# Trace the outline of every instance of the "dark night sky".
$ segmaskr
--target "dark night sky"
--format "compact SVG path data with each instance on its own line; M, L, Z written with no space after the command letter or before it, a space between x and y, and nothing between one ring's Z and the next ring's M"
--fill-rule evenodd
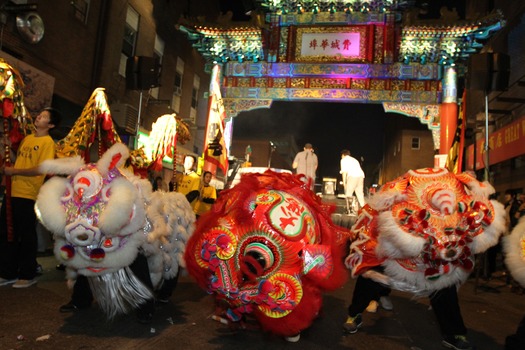
M393 115L384 113L382 105L378 104L364 104L317 102L273 102L271 109L260 109L242 113L234 119L233 137L247 137L262 138L283 137L290 134L294 136L300 151L306 142L312 143L319 160L318 177L328 176L332 177L339 175L340 150L349 149L354 157L359 158L364 156L365 164L376 164L382 159L384 135L384 117Z

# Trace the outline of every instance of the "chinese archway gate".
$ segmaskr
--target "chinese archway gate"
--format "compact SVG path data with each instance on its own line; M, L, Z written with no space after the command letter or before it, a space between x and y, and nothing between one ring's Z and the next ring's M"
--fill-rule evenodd
M264 107L269 108L273 101L331 101L355 103L381 103L386 112L395 112L417 118L432 131L434 148L441 155L447 155L456 129L458 109L457 87L458 77L465 74L467 58L481 50L483 41L505 24L502 15L497 12L472 21L460 20L455 12L444 9L440 20L421 21L416 19L418 11L406 2L390 0L303 1L283 0L260 0L256 2L262 10L250 26L206 26L194 23L180 23L180 29L185 31L195 47L212 63L223 65L222 89L224 105L228 118L236 116L239 112Z

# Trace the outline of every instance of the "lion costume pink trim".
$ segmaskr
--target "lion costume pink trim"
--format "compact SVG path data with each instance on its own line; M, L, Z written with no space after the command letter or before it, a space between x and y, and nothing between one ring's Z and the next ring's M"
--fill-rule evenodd
M321 291L337 289L345 282L347 275L342 255L347 232L332 223L329 216L331 209L320 201L297 176L268 171L263 174L247 174L242 176L240 183L230 190L223 191L211 211L200 218L195 233L188 242L185 255L187 268L200 286L228 305L227 315L231 321L238 321L246 314L253 314L264 330L283 336L293 336L309 326L318 314L322 303Z

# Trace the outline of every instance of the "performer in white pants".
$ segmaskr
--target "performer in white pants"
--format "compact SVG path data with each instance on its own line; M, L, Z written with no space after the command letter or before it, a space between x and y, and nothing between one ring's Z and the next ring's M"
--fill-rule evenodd
M340 172L342 175L345 192L345 195L347 203L347 209L350 213L349 203L351 197L352 198L354 191L358 201L361 208L365 205L364 194L364 181L365 175L362 169L358 160L352 157L350 151L345 149L346 150L341 151L341 163L340 161L341 168Z

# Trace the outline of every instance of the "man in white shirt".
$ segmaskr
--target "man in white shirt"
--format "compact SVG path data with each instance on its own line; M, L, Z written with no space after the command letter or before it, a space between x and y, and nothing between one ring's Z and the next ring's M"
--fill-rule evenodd
M349 209L349 200L353 195L354 191L358 201L361 208L365 205L364 194L364 181L365 175L362 169L358 160L352 157L350 151L345 149L346 150L341 151L341 159L340 163L341 169L340 173L342 174L343 182L345 190L345 195L347 202L347 209Z
M318 160L317 156L314 152L312 145L310 143L306 143L302 152L297 153L292 165L294 169L296 169L297 174L302 174L306 176L311 182L311 189L313 189L315 183L316 171L318 164Z

